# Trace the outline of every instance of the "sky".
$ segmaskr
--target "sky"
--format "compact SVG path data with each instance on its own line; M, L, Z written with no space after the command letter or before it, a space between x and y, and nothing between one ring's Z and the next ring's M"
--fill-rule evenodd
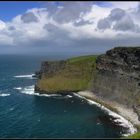
M64 53L91 54L104 53L108 50L115 47L120 46L140 46L140 3L136 1L135 2L129 1L121 2L123 1L118 2L102 1L98 2L94 1L84 2L77 1L69 2L71 1L63 2L56 1L48 2L39 2L41 1L31 2L7 2L1 1L0 4L0 54L31 54Z

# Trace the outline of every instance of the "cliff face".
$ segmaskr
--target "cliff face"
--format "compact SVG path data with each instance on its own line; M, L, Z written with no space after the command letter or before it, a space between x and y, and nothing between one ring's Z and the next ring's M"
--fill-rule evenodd
M95 56L86 56L74 58L64 61L46 61L42 63L40 71L36 73L39 79L35 87L35 91L40 92L54 93L58 93L72 91L77 91L89 89L94 92L97 96L110 101L115 101L126 106L131 108L133 107L135 112L140 113L140 47L128 47L130 48L122 47L118 47L113 49L106 52L106 54L101 55L96 58Z
M90 83L92 76L93 69L95 68L95 61L96 57L94 56L81 56L83 57L78 57L60 61L46 61L42 62L41 66L41 70L38 72L36 72L36 77L38 77L39 78L37 83L35 87L35 91L37 92L44 93L65 93L74 91L78 91L87 89Z
M115 101L125 105L128 107L132 107L138 110L139 110L140 106L140 47L136 47L128 48L124 47L120 47L112 49L106 52L106 54L98 56L96 63L96 74L94 75L93 82L92 91L99 96L111 101Z
M46 61L42 62L41 66L41 70L40 73L46 75L44 76L48 77L52 76L60 71L65 68L66 63L67 62L62 60L60 61Z

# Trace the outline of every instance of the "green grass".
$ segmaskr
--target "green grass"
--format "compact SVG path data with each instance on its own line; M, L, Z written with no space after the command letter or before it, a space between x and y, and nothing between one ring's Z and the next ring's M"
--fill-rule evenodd
M136 132L138 133L131 135L127 137L124 138L128 139L139 139L140 137L140 132Z
M40 81L39 79L37 86L42 90L50 92L69 91L78 91L87 89L90 85L90 80L91 82L92 75L96 67L96 56L92 55L88 55L90 56L84 56L72 58L67 60L67 61L66 65L64 69L57 72L50 77L44 76L43 75Z

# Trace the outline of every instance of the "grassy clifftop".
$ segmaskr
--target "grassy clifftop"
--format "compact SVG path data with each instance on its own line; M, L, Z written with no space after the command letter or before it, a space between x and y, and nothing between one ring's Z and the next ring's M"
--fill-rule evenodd
M93 72L96 67L96 62L95 64L96 58L96 56L94 55L88 55L90 56L85 56L77 57L69 59L66 60L65 65L63 69L58 70L52 74L48 74L42 73L41 78L40 80L39 78L37 85L36 85L39 90L45 91L49 93L59 92L64 91L64 92L71 91L77 91L87 89L90 85L91 80ZM48 63L51 65L51 62ZM46 68L49 69L49 66ZM53 61L52 62L53 64ZM59 64L59 61L58 62Z

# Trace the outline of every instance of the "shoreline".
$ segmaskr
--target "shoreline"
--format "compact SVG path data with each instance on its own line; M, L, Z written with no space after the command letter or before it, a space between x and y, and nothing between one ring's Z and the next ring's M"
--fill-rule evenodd
M74 91L66 94L68 96L72 94L72 95L77 96L86 100L89 104L93 105L93 104L97 106L102 110L106 112L109 116L114 117L116 120L113 122L118 122L120 126L128 128L128 133L123 134L122 136L127 136L135 134L139 129L140 123L140 121L138 119L139 116L138 115L133 109L134 108L128 108L123 105L113 101L109 101L101 97L99 97L92 92L87 90L83 91ZM39 95L42 96L46 95L50 97L53 96L59 95L64 96L65 94L55 93L47 94L47 93L43 91L40 93L39 91Z
M105 99L101 99L94 94L93 92L89 91L80 91L75 93L73 93L77 96L82 97L80 98L84 98L91 104L92 104L96 105L105 111L110 115L115 117L118 118L118 119L122 125L123 126L124 124L128 126L129 126L129 131L131 131L127 134L122 135L124 136L128 136L136 133L137 131L137 126L140 125L140 121L138 120L138 116L134 111L134 110L130 108L126 108L125 106L120 104L116 102L106 101Z

